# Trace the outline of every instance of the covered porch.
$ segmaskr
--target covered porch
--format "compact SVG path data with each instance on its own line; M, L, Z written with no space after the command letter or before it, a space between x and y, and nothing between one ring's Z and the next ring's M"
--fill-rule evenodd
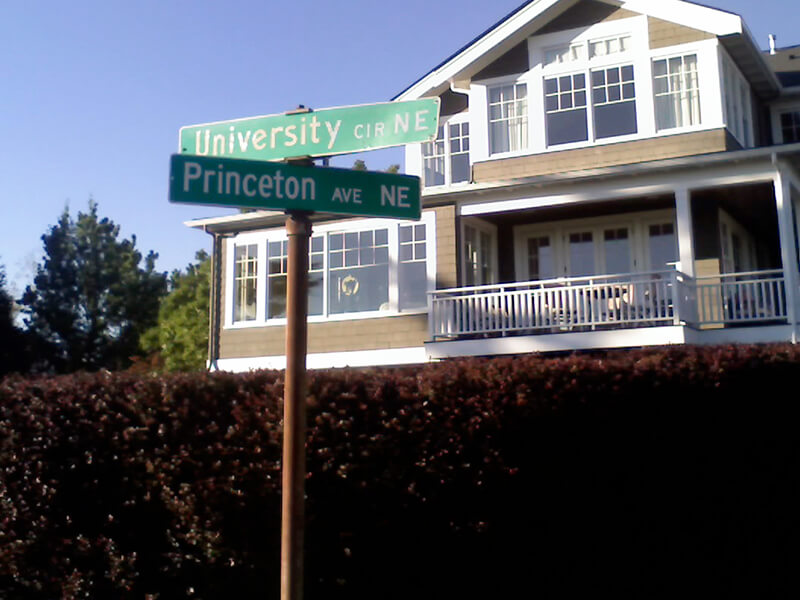
M760 156L749 161L713 163L703 172L691 165L678 165L662 174L574 181L526 190L526 197L474 201L468 198L456 207L459 218L460 287L435 290L429 294L429 340L425 345L430 357L689 343L796 341L800 294L800 273L798 269L798 215L800 211L800 187L795 162Z

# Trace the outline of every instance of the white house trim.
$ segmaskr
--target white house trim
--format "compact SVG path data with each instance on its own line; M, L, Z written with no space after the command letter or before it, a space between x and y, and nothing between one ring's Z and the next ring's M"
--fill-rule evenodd
M322 353L312 353L307 355L306 364L307 368L314 369L377 366L390 366L426 363L429 359L423 347L409 347L377 350ZM271 369L282 370L286 368L286 358L283 354L274 356L267 356L217 359L217 370L237 372L243 372L262 369Z

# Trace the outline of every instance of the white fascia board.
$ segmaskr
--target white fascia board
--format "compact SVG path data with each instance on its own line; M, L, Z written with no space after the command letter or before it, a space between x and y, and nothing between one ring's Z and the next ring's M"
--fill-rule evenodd
M182 224L190 228L205 229L210 226L230 224L233 223L245 223L265 218L283 215L284 213L277 211L258 210L251 212L234 214L217 217L202 218L186 221Z
M437 69L427 75L396 98L397 101L415 99L423 96L431 90L438 88L456 79L461 72L509 38L516 34L544 12L564 0L538 0L528 5L484 36L477 40L470 46Z
M739 16L729 12L680 0L619 0L612 3L628 10L710 33L719 36L739 34L743 33L744 29L742 20Z

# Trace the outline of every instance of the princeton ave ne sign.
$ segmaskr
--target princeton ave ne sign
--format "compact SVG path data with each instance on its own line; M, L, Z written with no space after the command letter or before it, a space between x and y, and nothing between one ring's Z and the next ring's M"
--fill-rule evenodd
M315 111L262 116L183 127L180 131L180 152L184 154L260 160L274 160L304 156L315 157L362 151L433 140L438 132L439 98L424 99L322 109Z
M171 157L169 198L171 202L340 214L385 217L419 220L421 210L419 177L406 175L335 168L304 167L274 162L217 158L177 154Z

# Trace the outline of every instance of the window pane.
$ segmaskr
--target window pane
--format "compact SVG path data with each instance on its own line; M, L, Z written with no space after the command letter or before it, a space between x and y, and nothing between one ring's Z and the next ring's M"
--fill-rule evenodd
M533 280L552 279L555 275L554 254L548 237L528 238L528 259L529 277Z
M286 275L277 276L269 278L268 289L268 318L281 318L286 316Z
M582 276L591 275L595 273L594 260L594 246L591 232L585 232L577 234L571 234L569 242L570 276Z
M388 307L388 264L351 267L331 272L331 283L329 300L330 312L334 314L380 310Z
M234 283L233 322L256 320L257 316L257 244L235 246L234 253Z
M635 103L632 101L627 101L595 107L595 124L596 134L598 138L604 138L622 135L635 134L637 129Z
M399 294L400 309L423 308L427 306L427 274L425 262L400 263L398 276Z
M308 302L308 315L319 315L323 314L324 288L324 282L323 273L312 273L309 275Z
M606 230L604 243L606 267L606 273L627 273L631 272L630 244L628 239L627 230Z
M553 145L583 141L588 140L587 113L585 108L548 114L546 119L547 129L547 141L548 145Z
M467 154L459 154L451 157L451 173L452 183L464 182L469 180L470 176L469 155Z
M649 243L650 263L649 268L652 270L663 270L671 263L677 261L677 246L672 223L668 223L659 226L657 225L650 226L649 231Z

